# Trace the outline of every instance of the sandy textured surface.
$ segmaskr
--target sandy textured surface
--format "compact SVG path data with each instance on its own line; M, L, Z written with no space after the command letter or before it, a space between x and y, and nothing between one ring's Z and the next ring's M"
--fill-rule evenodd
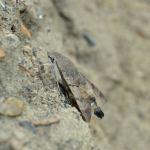
M28 7L21 2L19 2L17 10L15 1L9 0L1 0L6 7L5 9L0 6L0 54L0 93L0 105L10 97L14 97L23 102L23 113L19 116L11 117L0 114L0 149L8 150L15 149L13 150L23 149L27 150L42 149L62 149L66 150L75 149L90 149L101 150L134 150L149 149L150 145L150 118L149 114L150 110L150 76L150 14L150 2L147 0L142 1L138 0L126 1L128 0L104 0L45 0L41 1L31 0L26 0ZM56 51L69 57L84 75L98 87L106 96L109 102L105 103L97 100L105 114L105 116L101 121L93 115L90 125L83 121L78 111L74 108L67 104L64 95L58 96L57 87L56 83L50 73L50 67L41 63L47 61L47 51ZM59 119L61 121L45 126L35 126L32 122L49 121L54 118ZM21 31L21 23L25 26L31 34L31 38L27 38ZM29 72L20 66L17 64L21 64L27 68ZM42 76L43 80L41 80L40 75Z

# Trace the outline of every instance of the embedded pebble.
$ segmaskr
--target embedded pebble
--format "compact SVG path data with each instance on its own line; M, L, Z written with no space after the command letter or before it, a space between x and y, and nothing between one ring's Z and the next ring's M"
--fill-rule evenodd
M51 105L54 105L56 103L52 101L47 102Z
M43 65L43 62L39 60L39 64Z
M28 85L27 84L26 88L29 92L31 89L32 88Z
M37 52L35 47L32 48L33 54L36 58L37 56Z
M5 53L0 47L0 58L1 58L5 57Z
M41 19L45 17L45 13L43 12L39 15L39 19Z
M22 114L23 110L23 106L22 101L18 99L13 97L10 97L2 103L0 105L0 114L10 116L18 116Z
M19 125L33 132L34 134L36 132L36 128L35 127L30 121L26 120L24 121L19 122Z
M68 104L67 104L65 105L67 109L68 108L72 106Z
M90 46L95 46L96 44L95 39L94 41L93 36L92 38L90 34L89 36L89 34L85 32L83 35L83 36L87 42Z

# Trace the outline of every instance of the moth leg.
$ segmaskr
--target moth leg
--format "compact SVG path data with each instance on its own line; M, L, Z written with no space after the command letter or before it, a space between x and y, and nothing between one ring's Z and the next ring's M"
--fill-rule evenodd
M60 89L58 76L56 74L56 80L58 91L57 90L57 95L61 96L60 95Z
M68 92L62 85L63 89L63 92L62 92L64 95L66 99L66 103L70 104L70 97Z
M69 102L69 95L67 91L66 96L67 102Z
M57 85L58 89L57 93L60 97L60 89L58 79L57 81Z

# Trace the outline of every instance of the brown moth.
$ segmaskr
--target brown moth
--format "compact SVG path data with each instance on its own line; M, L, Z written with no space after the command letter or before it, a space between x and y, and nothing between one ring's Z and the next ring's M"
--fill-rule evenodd
M96 87L80 73L74 64L66 57L56 52L49 52L47 53L49 61L51 65L51 72L53 77L56 78L58 86L60 85L63 87L65 94L65 95L77 108L81 113L82 116L85 121L89 122L91 118L92 111L91 104L93 105L94 103L96 106L95 110L94 108L94 113L97 117L101 118L105 115L104 114L100 108L100 107L97 106L96 100L94 96L94 94L105 101L107 101L106 100L103 94L99 91L97 87Z

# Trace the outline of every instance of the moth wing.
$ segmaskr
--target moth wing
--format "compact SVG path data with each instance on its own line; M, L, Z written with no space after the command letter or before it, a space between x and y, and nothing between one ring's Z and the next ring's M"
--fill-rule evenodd
M66 70L60 69L60 68L58 64L59 63L56 63L59 70L60 74L62 78L63 84L65 85L67 84L69 89L70 89L71 92L74 97L74 99L75 99L79 109L84 119L88 122L90 121L91 117L91 103L90 98L88 94L82 85L76 86L78 85L75 85L73 84L77 82L74 80L69 76L67 74L65 71Z
M88 94L85 92L84 93L82 88L84 87L69 86L70 89L73 95L76 100L76 102L79 108L81 113L82 113L83 118L88 122L90 122L91 116L91 110L92 112L91 107L90 98Z
M97 97L105 102L107 102L107 101L105 97L101 91L92 83L82 75L89 85L93 91L94 93Z

